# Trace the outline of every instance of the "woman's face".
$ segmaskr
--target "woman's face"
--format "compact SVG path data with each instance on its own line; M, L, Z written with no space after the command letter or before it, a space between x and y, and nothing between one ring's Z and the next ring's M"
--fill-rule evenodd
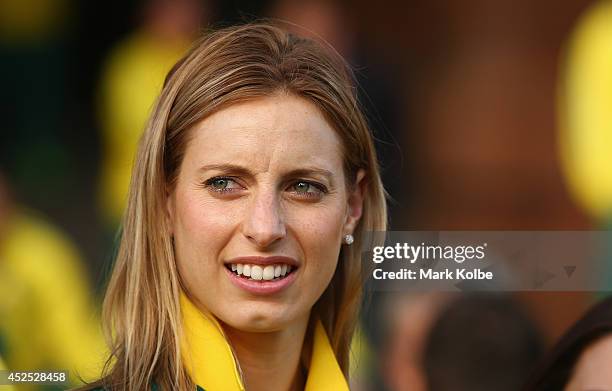
M336 268L343 235L353 232L362 210L362 171L358 175L356 190L348 193L343 168L341 141L318 109L307 100L290 95L281 94L230 106L208 117L192 129L192 136L188 143L175 187L168 201L168 212L174 238L176 259L180 275L186 288L199 307L209 311L230 327L245 331L278 331L300 321L306 321L313 305L328 285Z

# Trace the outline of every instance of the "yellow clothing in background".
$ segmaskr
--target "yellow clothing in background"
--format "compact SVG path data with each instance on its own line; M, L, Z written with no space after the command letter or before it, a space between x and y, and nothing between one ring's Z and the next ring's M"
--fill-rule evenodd
M123 214L133 161L138 141L155 100L161 91L166 74L185 51L187 43L169 44L143 31L129 38L118 46L112 53L104 71L101 87L101 116L103 147L103 155L101 201L103 212L109 223L117 223Z
M0 352L8 368L18 370L69 370L71 384L79 384L78 374L88 381L99 377L106 351L86 274L78 254L66 237L42 219L33 214L16 211L3 226L4 230L0 238ZM19 389L35 389L24 386Z
M12 391L15 389L11 386L5 385L4 386L0 385L0 390L5 391ZM1 356L0 358L0 370L4 370L7 369L3 362Z
M612 1L601 1L594 3L580 20L569 41L566 60L562 74L559 111L561 131L560 136L561 158L570 190L580 204L594 217L601 219L612 216Z

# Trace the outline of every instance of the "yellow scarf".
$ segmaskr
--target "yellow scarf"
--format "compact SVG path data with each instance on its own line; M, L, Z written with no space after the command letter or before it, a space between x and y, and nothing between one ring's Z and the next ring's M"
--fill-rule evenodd
M200 312L184 293L181 293L180 301L183 321L184 333L182 348L182 357L188 372L195 383L207 391L245 391L234 355L221 327L214 317ZM320 321L317 321L314 333L313 349L305 387L305 391L349 391L348 385L337 362L326 333Z

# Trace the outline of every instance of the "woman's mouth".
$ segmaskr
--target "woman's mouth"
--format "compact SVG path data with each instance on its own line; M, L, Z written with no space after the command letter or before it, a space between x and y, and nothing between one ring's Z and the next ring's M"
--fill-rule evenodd
M238 287L252 294L261 295L267 295L279 293L293 284L297 277L301 264L293 258L282 256L259 257L257 256L238 257L228 260L225 266L230 281Z
M254 264L232 263L225 265L227 269L234 273L237 276L246 280L255 281L277 281L286 278L295 269L291 265L285 264L262 265Z

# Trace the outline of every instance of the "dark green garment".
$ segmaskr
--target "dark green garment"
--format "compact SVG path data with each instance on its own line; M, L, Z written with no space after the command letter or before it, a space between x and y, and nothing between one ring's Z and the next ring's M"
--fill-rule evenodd
M151 387L151 391L160 391L159 386L158 388L157 384L153 383ZM201 387L196 385L196 391L207 391ZM105 391L104 389L100 387L93 390L91 391Z
M153 391L160 391L159 386L158 388L157 384L153 383L151 389ZM197 385L196 386L196 391L206 391L201 387Z

